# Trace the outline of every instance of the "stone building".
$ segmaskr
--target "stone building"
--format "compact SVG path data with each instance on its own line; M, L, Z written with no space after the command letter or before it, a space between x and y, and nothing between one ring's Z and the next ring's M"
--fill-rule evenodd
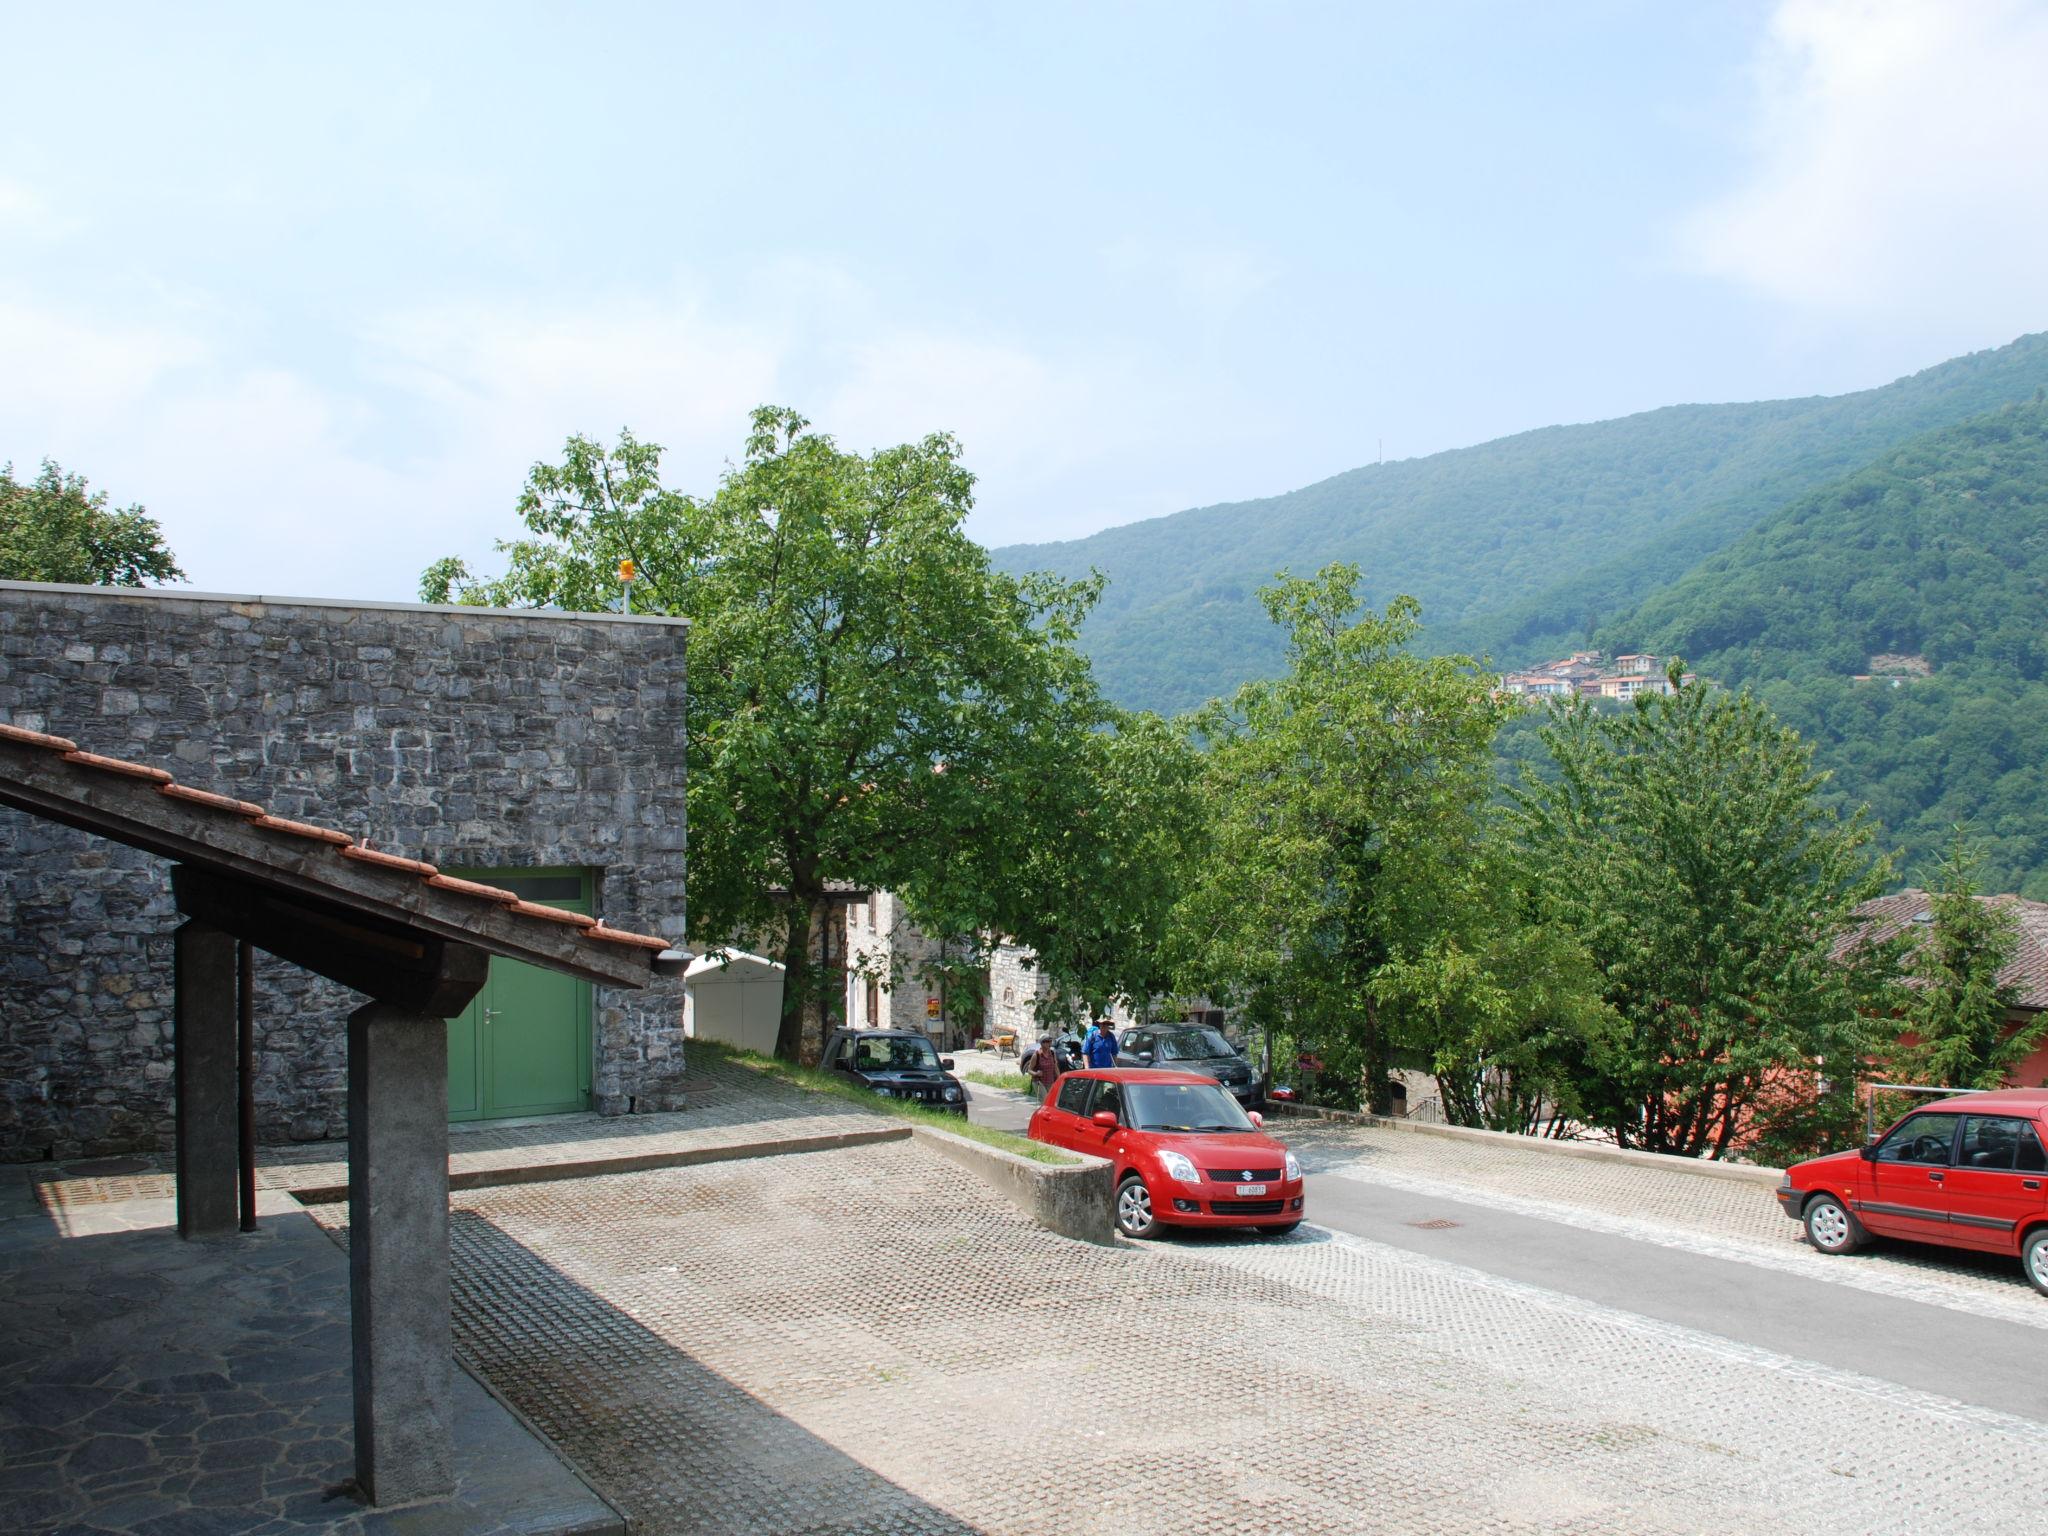
M165 765L183 782L265 805L276 815L323 823L455 874L483 874L538 903L587 912L617 926L681 939L686 931L684 761L686 624L681 620L0 583L0 722L71 737L87 752ZM170 1129L171 933L177 922L162 861L0 809L0 1160L64 1157L154 1146ZM484 992L449 1028L450 1118L475 1119L592 1108L608 1114L671 1107L682 1082L680 980L628 993L496 960ZM345 1129L345 1018L358 999L332 983L258 959L256 1100L264 1140L327 1138Z
M892 892L878 891L845 908L845 1020L851 1027L907 1029L926 1032L945 1049L963 1044L981 1029L984 1011L982 978L940 975L939 968L964 955L966 945L949 945L924 933L909 919L902 899Z

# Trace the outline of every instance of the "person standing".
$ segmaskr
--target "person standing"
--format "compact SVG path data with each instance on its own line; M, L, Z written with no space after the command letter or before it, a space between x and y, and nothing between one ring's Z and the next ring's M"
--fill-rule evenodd
M1053 1086L1062 1074L1058 1052L1052 1040L1049 1036L1040 1042L1032 1063L1032 1074L1036 1083L1036 1097L1041 1101L1047 1100Z
M1089 1067L1096 1069L1114 1067L1118 1048L1117 1040L1110 1018L1096 1019L1085 1041L1084 1052Z

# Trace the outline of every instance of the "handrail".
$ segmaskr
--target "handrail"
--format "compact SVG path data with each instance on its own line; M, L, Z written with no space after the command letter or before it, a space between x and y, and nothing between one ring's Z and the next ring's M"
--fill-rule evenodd
M1866 1144L1876 1139L1875 1114L1876 1091L1892 1091L1954 1097L1993 1091L1986 1089L1955 1088L1938 1085L1921 1085L1869 1082L1861 1085L1870 1092L1866 1102Z

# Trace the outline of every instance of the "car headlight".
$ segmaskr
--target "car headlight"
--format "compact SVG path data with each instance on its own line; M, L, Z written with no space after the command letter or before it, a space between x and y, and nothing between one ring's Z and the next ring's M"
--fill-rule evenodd
M1162 1150L1159 1155L1164 1170L1173 1180L1196 1185L1201 1182L1201 1175L1190 1159L1183 1154L1169 1150Z
M1301 1168L1295 1155L1290 1150L1285 1156L1285 1174L1288 1181L1297 1181L1302 1177Z
M875 1084L870 1086L874 1093L880 1096L887 1097L894 1097L893 1091L889 1086L881 1084Z
M958 1101L961 1097L962 1090L956 1086L949 1086L944 1089L944 1098L948 1101Z

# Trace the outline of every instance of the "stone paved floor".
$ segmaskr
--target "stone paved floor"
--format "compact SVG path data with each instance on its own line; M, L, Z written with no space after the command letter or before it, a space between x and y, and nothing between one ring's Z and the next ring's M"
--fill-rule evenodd
M706 1057L693 1064L688 1107L675 1113L610 1117L570 1115L475 1127L451 1126L450 1163L452 1172L471 1173L581 1162L595 1158L693 1151L743 1140L777 1140L829 1134L876 1120L857 1106L785 1086L749 1070ZM168 1158L141 1155L64 1164L32 1164L0 1169L0 1179L27 1178L41 1204L60 1220L70 1208L113 1201L168 1198L175 1193ZM341 1186L346 1183L347 1149L345 1140L259 1148L258 1189L290 1191Z
M201 1244L177 1240L169 1201L108 1202L91 1209L85 1235L61 1237L42 1213L18 1200L0 1207L0 1530L70 1536L194 1536L198 1533L353 1533L362 1536L483 1536L487 1533L614 1531L619 1521L554 1455L468 1376L457 1376L455 1424L457 1491L451 1500L393 1510L366 1510L349 1491L354 1469L347 1259L285 1195L260 1202L258 1232Z
M909 1142L792 1158L465 1192L456 1197L457 1330L467 1357L552 1435L647 1532L887 1532L1090 1533L1550 1532L2018 1530L2048 1469L2047 1428L1311 1228L1282 1243L1209 1238L1104 1250L1052 1237L993 1200L968 1176Z

